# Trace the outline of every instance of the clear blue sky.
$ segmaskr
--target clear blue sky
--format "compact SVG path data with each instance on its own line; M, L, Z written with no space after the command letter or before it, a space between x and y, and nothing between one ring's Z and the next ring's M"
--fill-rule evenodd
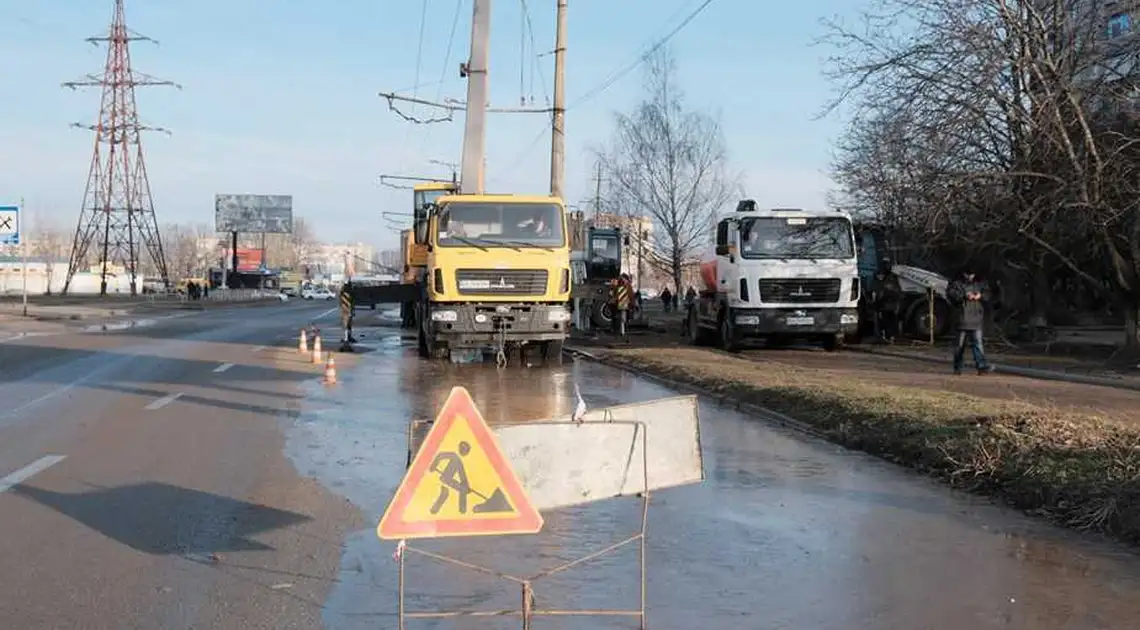
M463 120L426 127L402 122L376 94L380 91L413 90L419 65L419 96L464 98L464 87L456 68L467 55L472 0L459 0L459 26L445 61L457 0L427 0L428 24L422 54L417 56L421 0L127 0L128 26L162 43L132 45L135 69L182 84L184 89L148 88L138 90L139 111L145 123L169 128L174 135L149 134L144 145L159 222L212 222L213 195L219 191L294 195L295 214L312 222L323 239L360 239L384 247L396 242L379 213L409 210L411 193L378 186L379 173L445 174L427 160L458 161ZM745 173L748 195L768 205L822 205L831 184L825 173L840 120L811 120L831 92L819 70L827 51L810 44L821 31L819 19L856 10L853 0L773 1L717 0L671 41L690 106L721 115L734 167ZM105 32L114 3L110 0L0 0L0 49L7 96L0 103L0 202L24 197L29 211L71 230L77 217L90 160L93 134L67 125L94 120L99 104L98 90L66 91L59 84L102 69L106 53L82 40ZM570 0L567 99L572 104L679 22L701 0ZM536 57L522 23L522 0L494 0L491 64L493 106L517 106L523 93L542 106L552 91L552 56ZM548 116L493 115L488 132L487 185L494 190L543 193L548 189L549 147ZM567 118L567 198L574 204L592 195L590 148L607 140L614 111L629 109L637 100L641 77L635 71L597 97L569 111ZM539 53L553 49L555 0L526 0Z

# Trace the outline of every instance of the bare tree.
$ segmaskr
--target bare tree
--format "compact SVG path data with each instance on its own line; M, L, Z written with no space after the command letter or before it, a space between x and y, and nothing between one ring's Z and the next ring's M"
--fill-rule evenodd
M272 266L297 271L301 267L302 263L312 252L317 241L315 234L310 225L302 218L295 218L293 225L293 232L289 234L272 234L266 235L266 259L270 261Z
M71 235L66 229L53 221L47 220L40 222L36 225L30 239L30 253L33 257L42 259L45 266L45 291L49 296L52 291L52 281L66 273L71 243Z
M196 277L200 269L199 262L197 233L189 226L181 224L168 224L162 228L162 234L164 250L168 271L172 281L177 282L179 278Z
M947 262L981 261L993 277L1006 280L1008 303L1024 311L1044 311L1049 295L1061 295L1071 308L1081 293L1124 314L1130 347L1140 351L1140 221L1137 204L1137 123L1131 115L1120 116L1121 97L1135 86L1134 77L1114 65L1123 57L1135 58L1135 43L1125 56L1104 42L1104 24L1093 3L1070 0L880 0L855 29L831 22L827 39L837 50L828 70L841 89L836 103L853 104L855 115L839 149L835 175L846 191L839 202L912 234L917 233Z
M631 113L616 115L616 128L608 147L599 156L606 182L608 206L627 216L652 218L657 234L646 244L645 261L663 268L672 279L675 290L681 291L684 271L712 240L714 213L729 203L737 187L727 173L727 151L719 121L710 115L686 109L683 94L678 85L676 60L668 49L662 48L646 61L644 99Z

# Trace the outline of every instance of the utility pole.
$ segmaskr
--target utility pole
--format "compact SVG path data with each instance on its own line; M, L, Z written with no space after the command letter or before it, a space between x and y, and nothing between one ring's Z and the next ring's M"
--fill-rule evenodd
M567 30L567 0L557 0L554 88L554 96L552 122L552 132L550 190L551 196L562 198L564 191L565 157L565 61Z
M462 154L460 189L463 194L482 194L484 190L485 125L488 91L488 79L491 0L474 0L470 51L468 63L461 65L460 77L467 77L467 90L465 124Z

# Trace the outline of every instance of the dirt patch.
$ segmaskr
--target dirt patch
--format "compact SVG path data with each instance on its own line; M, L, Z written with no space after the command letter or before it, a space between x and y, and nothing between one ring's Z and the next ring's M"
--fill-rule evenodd
M1012 505L1068 527L1104 533L1131 543L1140 543L1140 425L1120 418L1069 411L1022 401L985 398L958 392L882 383L857 375L740 358L697 348L673 348L666 357L657 349L596 348L590 351L607 362L632 370L693 385L713 394L762 406L791 416L808 425L830 440L921 471L968 491L999 497Z

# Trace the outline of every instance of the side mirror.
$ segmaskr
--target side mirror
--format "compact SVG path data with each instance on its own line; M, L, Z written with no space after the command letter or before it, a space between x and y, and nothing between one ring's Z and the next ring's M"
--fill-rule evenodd
M717 245L715 253L719 256L726 256L730 254L730 247L727 245Z

